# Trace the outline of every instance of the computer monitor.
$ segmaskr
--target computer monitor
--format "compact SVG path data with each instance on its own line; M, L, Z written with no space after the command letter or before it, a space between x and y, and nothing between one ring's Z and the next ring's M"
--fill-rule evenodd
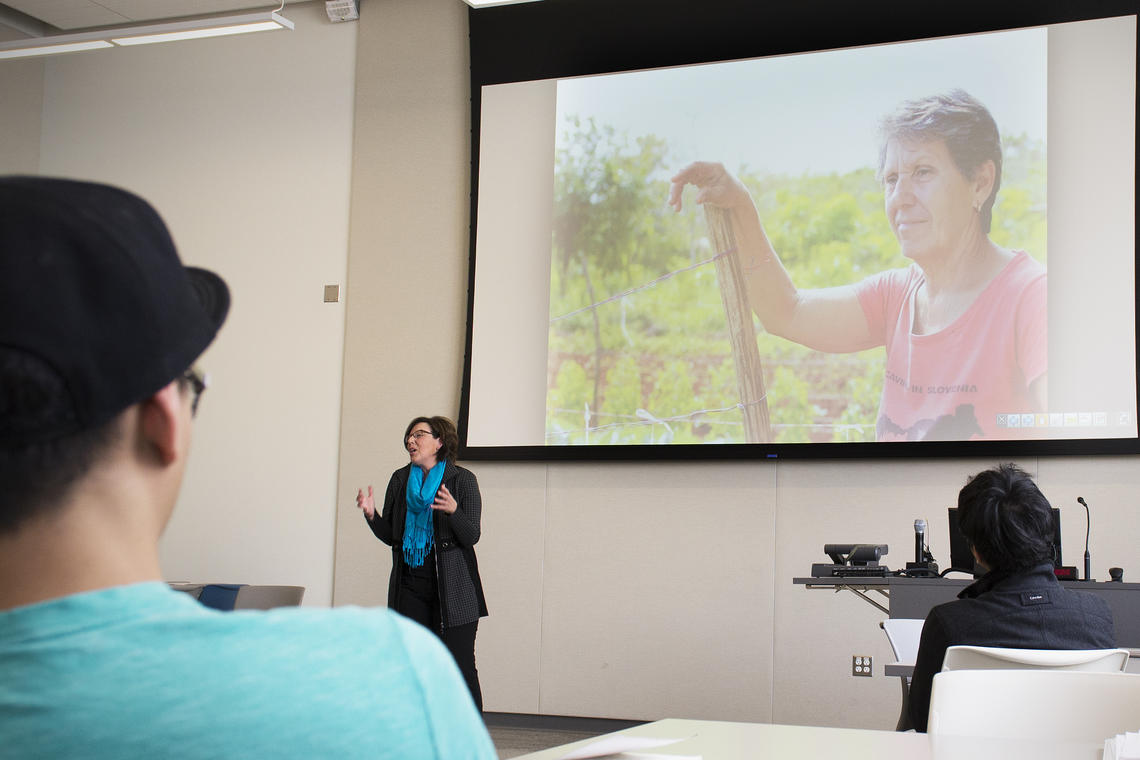
M952 569L968 572L973 572L976 577L983 574L976 569L970 543L961 531L958 518L958 509L951 506L948 510L948 517L950 548L950 565ZM1062 567L1060 513L1059 508L1052 508L1054 521L1053 558L1054 568Z

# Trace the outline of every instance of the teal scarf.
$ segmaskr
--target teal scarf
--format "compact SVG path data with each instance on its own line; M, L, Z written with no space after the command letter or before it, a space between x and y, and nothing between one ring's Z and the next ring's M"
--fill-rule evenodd
M402 548L405 561L410 567L419 567L423 565L426 555L432 548L434 543L433 528L433 510L431 506L441 483L446 466L446 461L439 461L427 474L426 479L422 468L412 464L406 488L406 503L407 507Z

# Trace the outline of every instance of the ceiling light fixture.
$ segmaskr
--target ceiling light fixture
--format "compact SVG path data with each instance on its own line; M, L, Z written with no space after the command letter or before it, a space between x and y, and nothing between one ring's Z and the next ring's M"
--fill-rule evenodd
M0 43L0 59L56 54L103 48L163 42L282 29L293 30L294 23L275 12L264 12L204 18L138 26L111 28L91 32L57 35Z
M65 35L73 41L62 40L58 38L39 38L23 41L18 45L11 43L0 44L0 59L9 58L16 58L76 52L95 49L113 47L112 43L103 39L79 40L73 39L78 35Z

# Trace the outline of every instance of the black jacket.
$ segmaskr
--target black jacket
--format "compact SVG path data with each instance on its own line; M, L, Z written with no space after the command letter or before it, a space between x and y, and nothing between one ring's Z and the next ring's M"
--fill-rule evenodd
M481 499L475 474L447 461L442 482L452 494L459 506L451 516L435 509L433 516L434 551L443 625L449 627L471 623L488 614L473 547L480 537ZM367 523L378 538L392 547L392 570L390 574L388 607L399 611L400 580L405 568L402 547L407 509L405 492L412 464L393 472L386 491L382 511Z
M962 591L958 600L934 607L925 620L910 688L910 715L916 731L926 732L933 676L940 671L947 647L955 645L966 645L1030 649L1070 650L1115 648L1116 642L1112 615L1106 601L1092 594L1070 590L1057 581L1051 564L1046 563L1019 574L989 573Z

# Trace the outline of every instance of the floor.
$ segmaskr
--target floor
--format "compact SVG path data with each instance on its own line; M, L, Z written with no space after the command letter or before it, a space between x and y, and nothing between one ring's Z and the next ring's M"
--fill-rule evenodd
M552 747L593 737L639 724L641 721L630 721L554 716L525 715L509 713L484 713L487 727L500 759L512 758Z
M569 731L549 729L534 729L499 726L487 726L500 760L510 758L595 736L593 732Z

